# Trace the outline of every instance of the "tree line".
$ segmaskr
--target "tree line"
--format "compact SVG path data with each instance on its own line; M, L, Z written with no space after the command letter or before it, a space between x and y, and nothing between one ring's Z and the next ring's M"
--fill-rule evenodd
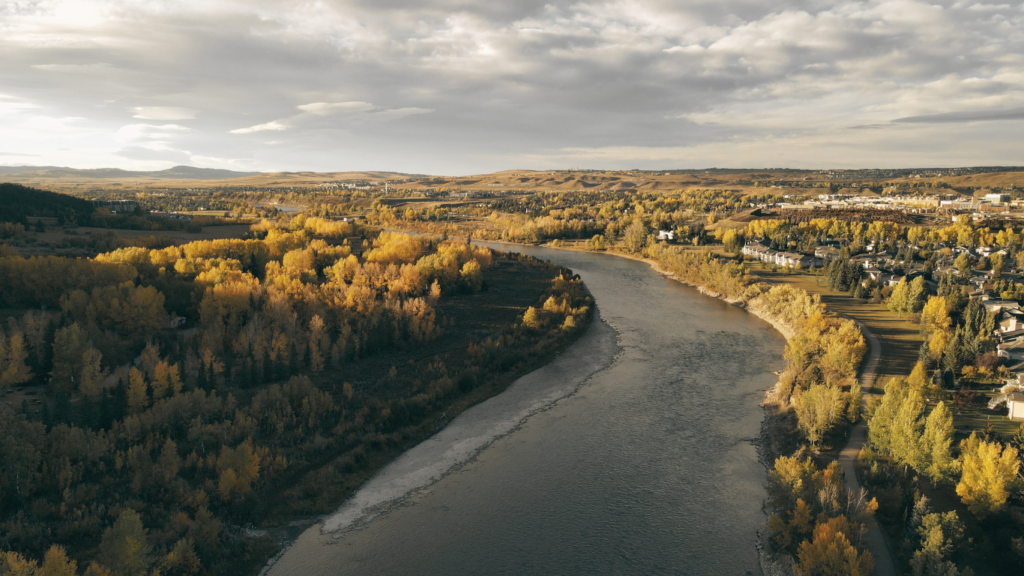
M577 275L523 256L501 254L462 241L409 237L310 217L254 225L252 238L198 242L158 249L122 248L93 259L0 257L0 295L8 306L34 307L0 329L0 390L50 379L40 411L27 404L0 409L0 549L0 573L175 574L234 574L261 563L275 546L267 538L251 538L239 527L275 510L316 514L336 504L347 481L376 465L373 455L408 443L458 398L524 369L576 336L591 318L593 302ZM446 299L487 289L487 272L498 260L534 268L551 278L547 288L519 318L460 351L386 369L370 392L349 384L343 375L360 361L387 352L417 349L443 336L446 324L435 308ZM169 319L174 313L187 317L187 330L171 329Z

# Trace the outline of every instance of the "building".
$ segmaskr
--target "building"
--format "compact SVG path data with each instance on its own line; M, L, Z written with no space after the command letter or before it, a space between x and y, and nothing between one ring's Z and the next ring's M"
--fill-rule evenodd
M997 352L999 356L1006 358L1012 362L1018 362L1024 359L1024 338L1018 338L1016 339L1003 341L997 344Z
M1015 421L1024 421L1024 393L1013 393L1007 395L1008 419Z
M816 248L814 253L815 257L825 262L839 259L841 254L839 250L831 246L820 246Z
M675 235L674 231L670 230L658 230L658 240L662 240L675 241Z
M1001 193L988 193L984 198L985 200L990 202L995 205L1001 204L1005 204L1010 202L1010 195Z
M1006 310L1019 310L1020 306L1018 302L1010 300L1003 300L989 299L983 301L983 304L989 313L997 314Z

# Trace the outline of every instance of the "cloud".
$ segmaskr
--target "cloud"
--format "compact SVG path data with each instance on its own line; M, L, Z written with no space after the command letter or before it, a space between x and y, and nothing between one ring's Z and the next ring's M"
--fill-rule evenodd
M376 108L370 103L358 101L353 101L349 102L338 102L334 103L318 102L296 106L299 110L313 114L324 116L339 113L350 113L370 111Z
M932 124L978 122L991 121L1024 120L1024 107L1013 109L1001 110L967 111L903 117L891 121L895 123L934 123Z
M170 162L176 164L187 164L191 162L191 155L181 151L175 150L156 150L139 146L130 146L116 151L115 155L132 160Z
M363 120L382 121L396 120L403 117L420 114L428 114L434 112L433 109L414 107L392 108L381 108L367 102L357 101L331 103L318 102L296 106L299 110L317 116L330 116L340 114L345 114L350 118L355 117ZM301 118L301 115L293 118Z
M315 126L318 130L324 128L324 117L338 117L337 120L348 125L391 121L414 115L431 113L435 110L415 107L393 108L380 108L370 103L361 101L329 102L317 102L296 106L301 113L293 116L246 128L230 130L230 134L246 134L264 131L283 131L291 128ZM311 123L315 116L316 121Z
M289 127L282 119L273 121L245 128L230 130L229 133L234 134L245 134L266 131L282 131L288 129Z
M117 132L114 139L120 142L151 141L162 141L172 139L184 132L188 132L192 129L180 125L174 124L155 125L147 124L132 124L122 126Z
M533 0L499 3L480 0L339 0L293 3L227 0L165 2L0 0L0 69L5 97L0 97L0 140L24 143L26 152L83 164L133 164L155 150L188 150L194 160L227 167L230 162L292 170L389 169L426 173L480 172L530 162L642 163L645 153L662 161L778 165L779 154L800 153L824 163L911 161L930 165L967 153L959 142L992 140L995 152L1024 157L1024 141L1010 131L1024 106L1024 12L1015 4L918 0ZM903 146L895 156L889 143L895 138ZM578 158L563 151L596 151ZM138 122L125 125L126 110Z
M110 71L116 69L108 63L91 63L87 64L34 64L31 68L49 72L55 72L65 74L95 74Z
M131 108L135 113L133 118L152 120L183 120L194 119L199 112L192 109L180 107L144 106Z

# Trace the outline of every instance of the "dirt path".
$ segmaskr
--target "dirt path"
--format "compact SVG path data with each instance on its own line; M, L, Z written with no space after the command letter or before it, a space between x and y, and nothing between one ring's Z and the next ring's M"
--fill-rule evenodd
M861 487L858 481L854 464L858 454L867 441L867 423L862 418L851 430L849 441L840 453L839 458L848 488L856 492L860 491ZM897 576L897 572L885 539L874 517L868 519L866 539L868 547L875 559L875 576ZM881 353L881 346L876 337L859 321L846 317L858 325L869 345L869 352L862 364L859 378L862 390L867 390L872 386ZM866 394L862 399L862 411L866 404Z

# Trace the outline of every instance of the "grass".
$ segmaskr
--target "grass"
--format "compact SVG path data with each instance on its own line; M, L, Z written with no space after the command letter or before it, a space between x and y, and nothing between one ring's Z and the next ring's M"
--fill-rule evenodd
M823 278L807 273L786 274L781 271L773 271L762 263L750 263L753 273L770 283L791 285L819 295L829 311L858 320L862 323L876 336L882 348L873 391L880 392L892 377L909 375L917 361L920 348L924 341L917 326L906 317L901 318L887 309L884 304L874 304L869 301L852 297L845 293L834 291L818 282Z
M972 405L961 411L952 406L950 401L946 403L952 407L954 418L954 423L957 429L966 435L975 430L984 431L990 423L994 432L1000 436L1001 441L1005 441L1014 435L1022 423L1009 420L1006 415L1006 409L992 410L987 409L989 400L1001 394L994 389L1001 387L1002 382L995 380L982 380L969 383L976 396Z

